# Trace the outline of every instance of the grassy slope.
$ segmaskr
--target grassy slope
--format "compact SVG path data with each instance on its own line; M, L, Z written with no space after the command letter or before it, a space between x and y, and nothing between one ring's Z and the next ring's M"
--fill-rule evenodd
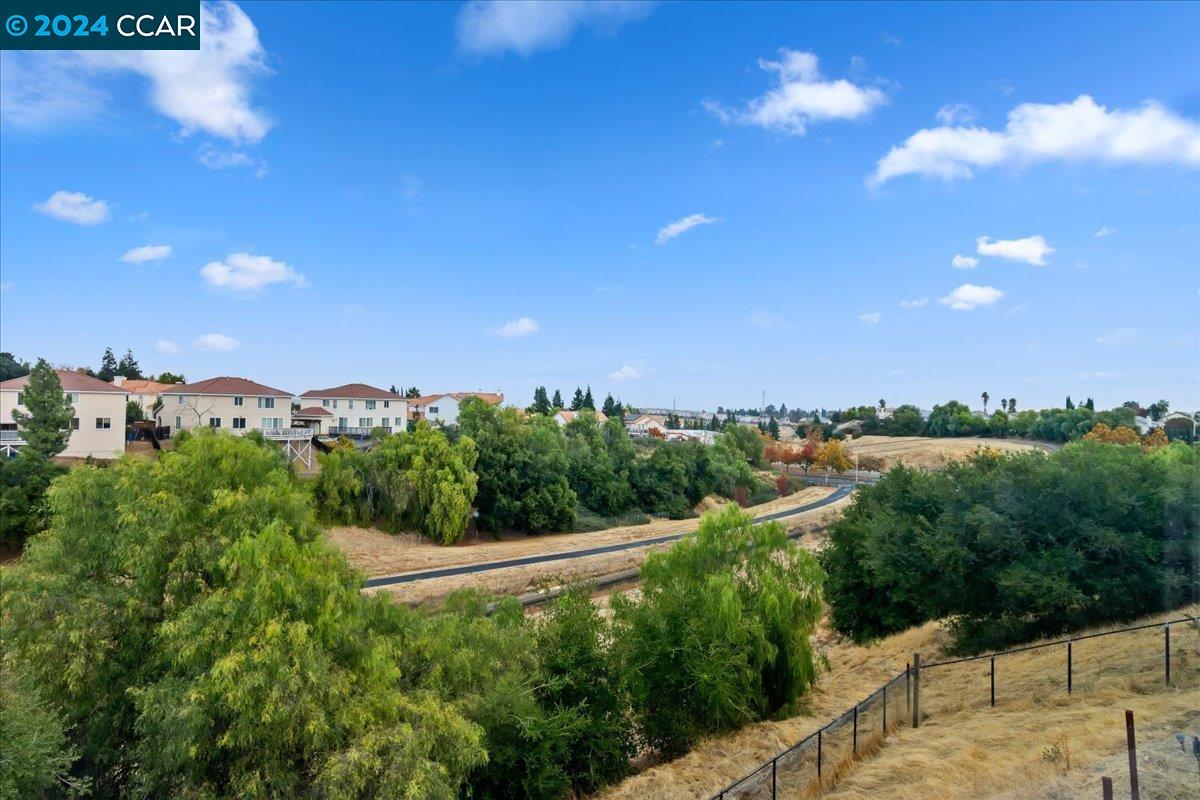
M1115 637L1145 657L1106 658L1103 652L1076 646L1077 693L1069 698L1062 692L1064 659L1058 648L1009 662L1010 675L999 670L997 709L987 708L987 662L926 674L926 720L920 729L895 732L875 754L862 757L825 796L841 798L937 798L941 800L1027 797L1061 784L1064 789L1100 778L1089 765L1118 753L1124 742L1123 708L1134 709L1148 746L1161 745L1176 729L1200 733L1199 655L1193 633L1191 653L1176 652L1189 672L1192 689L1166 691L1161 685L1161 633L1152 631L1143 638ZM785 720L761 723L702 743L690 753L671 762L650 767L599 795L606 800L678 800L707 797L805 736L863 698L902 668L916 651L929 661L949 640L939 624L930 623L862 647L826 636L823 644L831 666L817 690L805 699L806 713ZM1044 753L1055 746L1071 755L1071 770L1065 769L1065 756L1048 761ZM1178 612L1146 620L1180 617ZM1045 797L1075 797L1068 792Z

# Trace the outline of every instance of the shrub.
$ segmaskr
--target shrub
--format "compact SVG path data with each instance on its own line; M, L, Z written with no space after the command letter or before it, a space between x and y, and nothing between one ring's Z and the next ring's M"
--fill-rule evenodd
M612 602L635 715L647 743L671 756L683 752L701 736L732 728L788 707L814 681L815 667L809 637L821 613L821 572L812 556L792 545L779 523L754 526L749 517L730 504L717 514L706 515L697 532L664 553L653 553L642 567L643 591L638 602L619 595Z
M19 550L27 539L44 528L48 520L46 493L53 479L67 472L31 448L23 448L16 458L0 458L0 550Z

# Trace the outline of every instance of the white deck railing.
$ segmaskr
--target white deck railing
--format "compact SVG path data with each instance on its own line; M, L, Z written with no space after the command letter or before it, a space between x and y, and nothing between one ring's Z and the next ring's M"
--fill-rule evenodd
M304 427L292 427L290 428L258 428L259 432L266 438L279 440L302 439L309 439L313 436L314 430Z

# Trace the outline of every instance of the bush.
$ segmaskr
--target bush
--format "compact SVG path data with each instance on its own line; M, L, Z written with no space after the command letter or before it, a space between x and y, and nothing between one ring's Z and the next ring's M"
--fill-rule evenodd
M696 532L665 553L652 553L642 568L643 590L638 602L619 595L612 602L635 715L645 742L669 755L678 755L704 735L727 730L786 708L812 683L816 673L809 637L821 613L821 574L814 557L792 545L779 523L754 526L749 517L730 504L718 514L707 514Z
M0 458L0 550L19 551L29 537L44 529L48 519L48 510L46 504L46 493L52 481L67 471L30 448L23 448L16 458Z
M73 786L64 781L76 756L67 744L63 723L56 711L40 698L32 682L14 673L11 665L0 661L0 744L0 800L14 800L47 796L52 788L59 788L61 794L72 797L77 791L61 792L63 785L75 790L86 788L86 782L75 782Z
M981 453L931 475L896 466L875 485L861 489L845 515L829 527L829 544L822 554L834 628L862 640L888 634L933 618L949 617L959 651L991 649L1080 628L1121 621L1200 600L1200 449L1177 444L1145 453L1134 447L1081 441L1051 455Z

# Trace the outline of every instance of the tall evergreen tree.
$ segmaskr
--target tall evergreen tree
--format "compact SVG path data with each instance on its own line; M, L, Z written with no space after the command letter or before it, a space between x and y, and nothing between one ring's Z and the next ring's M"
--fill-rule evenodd
M711 419L709 426L709 429L713 431L719 431L721 427L718 417L714 414Z
M1065 402L1065 407L1067 410L1074 409L1075 405L1072 400L1070 396L1068 395Z
M118 363L111 347L107 347L102 357L100 368L96 375L99 379L110 383L117 374Z
M560 390L556 389L553 396L552 401L552 405L553 409L563 409L564 407L562 396Z
M1093 411L1095 410L1095 406L1093 398L1088 397L1084 405L1088 409Z
M582 390L578 387L577 387L571 403L570 410L577 411L583 408L584 398Z
M528 409L531 413L535 413L545 415L550 415L553 410L548 397L546 388L543 386L538 386L535 390L532 404Z
M771 417L767 426L767 431L773 440L779 440L780 436L780 427L775 417Z
M27 411L13 409L12 417L21 431L28 448L48 458L58 454L65 449L70 436L74 411L71 403L63 391L60 379L55 370L42 358L30 371L28 384L20 393L21 403Z
M10 352L0 352L0 381L23 376L29 374L30 370L30 366L27 362L23 362L16 358Z
M116 374L129 379L140 380L144 378L139 365L132 353L128 348L116 368Z
M595 411L596 409L592 392L589 385L588 385L583 399L581 407Z
M394 395L398 394L396 385L392 384L390 387L390 393Z
M619 412L616 407L614 399L610 393L607 393L601 409L605 416L611 417L619 415Z

